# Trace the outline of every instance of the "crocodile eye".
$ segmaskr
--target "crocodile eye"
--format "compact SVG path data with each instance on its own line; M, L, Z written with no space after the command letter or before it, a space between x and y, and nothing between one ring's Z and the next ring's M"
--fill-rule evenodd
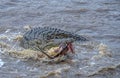
M40 40L35 40L35 43L38 44L42 44Z

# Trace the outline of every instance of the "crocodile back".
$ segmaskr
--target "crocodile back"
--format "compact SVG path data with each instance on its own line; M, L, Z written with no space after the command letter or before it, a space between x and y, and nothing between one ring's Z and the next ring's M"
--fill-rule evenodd
M55 28L45 27L44 28L38 27L39 28L34 28L24 34L22 39L20 43L21 46L25 48L25 47L28 48L30 47L28 46L32 46L28 43L31 41L37 40L40 41L45 41L45 42L50 40L53 39L59 39L70 38L75 40L76 41L86 41L87 39L77 34L72 33L70 32ZM26 47L27 46L29 47Z

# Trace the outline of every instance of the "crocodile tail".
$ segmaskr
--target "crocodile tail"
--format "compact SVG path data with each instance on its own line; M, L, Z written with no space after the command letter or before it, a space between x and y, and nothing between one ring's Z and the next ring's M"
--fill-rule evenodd
M76 41L88 41L88 39L80 35L76 34L74 34L73 37Z

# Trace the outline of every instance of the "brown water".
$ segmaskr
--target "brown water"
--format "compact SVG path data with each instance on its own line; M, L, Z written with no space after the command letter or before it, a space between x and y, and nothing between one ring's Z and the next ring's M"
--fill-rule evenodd
M74 56L73 62L72 64L66 63L68 64L59 64L47 65L43 63L36 64L36 62L31 60L25 62L18 59L13 58L9 56L4 55L4 52L2 48L0 48L0 78L39 78L46 75L46 73L48 73L52 75L47 78L57 78L55 77L64 78L119 78L120 76L120 0L28 0L0 0L0 42L9 44L11 49L18 49L21 47L16 47L17 43L12 40L19 34L23 34L24 32L23 27L27 25L29 25L33 27L46 27L46 26L58 28L62 29L82 35L88 36L94 40L95 40L94 44L85 43L83 44L75 44L75 50L77 55ZM94 56L98 54L98 49L96 49L96 46L100 44L99 43L101 43L106 44L112 54L112 57L105 56L101 57L97 56ZM49 72L53 72L52 71L57 73L52 74Z

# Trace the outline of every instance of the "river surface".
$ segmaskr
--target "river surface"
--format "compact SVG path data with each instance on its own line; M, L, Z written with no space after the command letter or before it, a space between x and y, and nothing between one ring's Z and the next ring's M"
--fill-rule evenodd
M0 0L0 74L0 78L119 78L120 76L120 0ZM5 50L1 47L3 44L1 43L8 44L11 49L18 49L21 47L14 47L19 44L17 44L13 40L17 35L22 34L26 31L24 31L24 26L39 27L50 27L59 28L68 31L73 32L80 35L86 36L92 40L94 44L84 43L86 44L77 44L75 45L75 49L77 56L74 56L73 63L71 64L68 63L64 64L57 64L49 65L43 64L35 65L36 61L22 61L19 59L13 58L9 56L5 55ZM96 55L98 55L98 51L95 47L102 44L104 44L109 48L109 52L113 55L110 57L106 56L100 57ZM51 72L55 72L56 73L51 73ZM98 43L95 42L100 42Z

